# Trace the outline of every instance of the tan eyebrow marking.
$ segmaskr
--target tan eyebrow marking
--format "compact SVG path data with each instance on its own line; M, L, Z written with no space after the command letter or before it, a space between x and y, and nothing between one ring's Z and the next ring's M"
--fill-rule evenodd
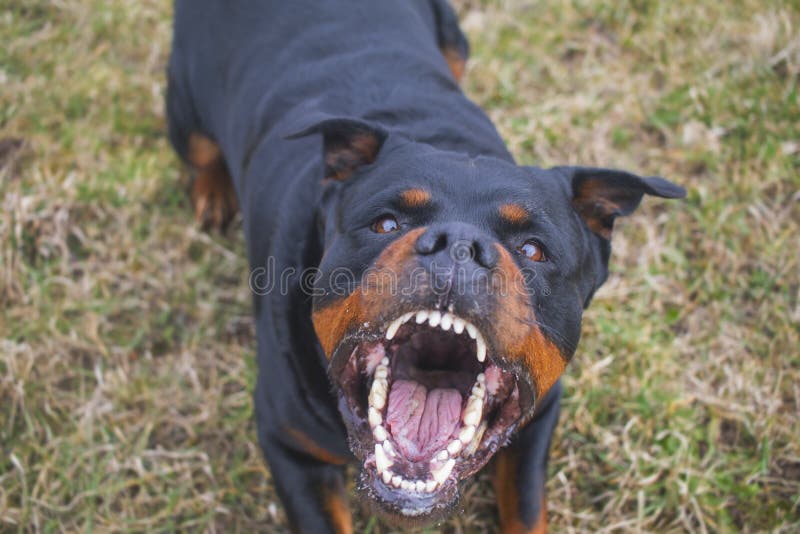
M429 192L421 188L412 188L401 192L400 197L401 201L408 207L413 208L421 207L431 202L431 196Z
M514 203L507 203L499 206L499 211L500 215L503 219L511 224L518 225L524 224L529 219L529 215L526 209L521 205Z

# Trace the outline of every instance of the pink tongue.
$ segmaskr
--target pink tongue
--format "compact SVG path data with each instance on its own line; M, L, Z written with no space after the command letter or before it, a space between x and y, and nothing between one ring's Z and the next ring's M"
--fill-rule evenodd
M426 459L439 450L443 449L458 426L461 412L462 397L458 390L450 388L436 388L429 391L422 385L412 380L397 380L392 383L389 395L389 403L386 420L388 428L400 452L409 460L416 461Z

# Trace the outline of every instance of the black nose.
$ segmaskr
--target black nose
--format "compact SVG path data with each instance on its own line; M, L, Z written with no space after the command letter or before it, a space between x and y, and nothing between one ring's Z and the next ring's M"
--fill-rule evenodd
M415 246L416 252L423 256L436 256L437 263L450 264L460 264L475 263L484 268L491 269L497 265L498 259L498 253L491 238L475 226L464 223L445 223L429 227L417 240Z

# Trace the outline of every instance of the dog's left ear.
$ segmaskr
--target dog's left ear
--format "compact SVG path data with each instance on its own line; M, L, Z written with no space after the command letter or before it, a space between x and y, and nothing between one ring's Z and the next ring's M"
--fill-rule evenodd
M345 118L330 118L318 122L295 133L285 136L286 139L295 139L314 134L323 134L323 154L325 165L325 178L342 181L347 179L361 166L370 164L374 162L388 134L382 129L360 120Z
M685 189L660 177L641 177L627 172L610 169L582 167L558 167L556 169L570 176L573 195L572 205L591 231L605 239L610 241L614 221L617 216L630 215L638 206L644 194L667 198L682 198L686 196Z

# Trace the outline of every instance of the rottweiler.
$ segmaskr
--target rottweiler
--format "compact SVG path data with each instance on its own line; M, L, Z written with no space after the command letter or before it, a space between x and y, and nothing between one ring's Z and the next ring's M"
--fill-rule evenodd
M178 0L175 5L174 36L168 68L167 112L170 142L192 171L191 195L197 218L205 227L225 227L240 209L250 265L257 339L258 376L254 394L258 439L293 530L312 533L352 531L345 472L347 463L358 464L357 493L390 522L419 525L442 519L452 512L468 479L492 459L500 528L505 532L546 532L545 481L549 446L559 410L560 376L577 348L583 311L607 277L614 219L633 213L645 194L665 198L683 198L684 189L665 180L612 169L566 166L547 168L517 166L489 118L459 90L469 46L446 0Z

